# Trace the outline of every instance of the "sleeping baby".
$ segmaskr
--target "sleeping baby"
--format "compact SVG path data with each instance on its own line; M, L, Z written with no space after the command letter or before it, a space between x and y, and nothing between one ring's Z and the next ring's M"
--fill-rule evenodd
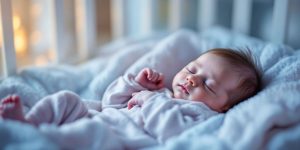
M103 130L108 130L113 133L112 136L115 141L119 140L126 148L135 149L165 142L169 138L178 135L183 131L202 122L207 119L219 113L225 112L238 103L256 94L260 87L260 71L257 63L252 57L250 51L240 51L229 49L216 48L208 51L202 54L195 60L191 62L176 74L172 83L172 91L164 87L164 75L150 68L144 68L136 75L130 74L126 74L120 77L109 85L103 97L102 104L102 110L98 111L89 109L77 94L67 91L62 91L46 97L33 106L28 113L24 116L19 96L14 95L3 99L0 106L0 111L2 119L11 119L20 121L31 124L38 127L43 124L55 124L58 128L69 123L70 126L75 123L83 119L90 124L94 124ZM81 139L95 137L91 134L96 134L99 129L95 128L86 128L76 134L76 126L73 125L72 131L65 128L60 128L60 140L54 138L54 133L44 129L43 133L63 144L67 142L61 142L71 137ZM72 145L65 145L66 148L72 148ZM83 138L82 133L86 134Z

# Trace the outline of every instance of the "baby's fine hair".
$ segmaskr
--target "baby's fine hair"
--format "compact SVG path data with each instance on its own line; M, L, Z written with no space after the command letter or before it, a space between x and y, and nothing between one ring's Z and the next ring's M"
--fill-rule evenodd
M230 100L229 107L231 107L236 104L254 95L260 90L261 86L261 67L259 62L257 58L255 57L254 56L249 48L234 50L236 49L222 48L216 48L207 51L204 53L211 53L222 57L229 62L230 65L232 65L232 70L235 71L240 74L240 80L237 89L238 92L230 92L229 96Z

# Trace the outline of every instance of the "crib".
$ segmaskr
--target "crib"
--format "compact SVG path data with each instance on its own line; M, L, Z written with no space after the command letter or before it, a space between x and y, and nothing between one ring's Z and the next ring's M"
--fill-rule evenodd
M96 48L95 39L96 28L95 25L95 11L94 9L95 1L91 0L76 0L76 8L78 15L76 22L77 28L77 34L79 38L78 43L80 59L84 60L88 58L92 55L92 49ZM12 18L11 1L7 0L2 0L1 3L2 20L3 42L4 72L5 76L16 74L16 63L12 23ZM64 41L63 14L63 0L55 0L52 4L52 11L53 35L52 46L56 53L56 62L62 62L63 57L62 54L64 50L62 44ZM274 2L273 20L271 41L275 43L284 43L286 36L287 30L289 1L284 1L278 0ZM233 2L232 23L232 30L238 32L245 34L250 34L252 0L243 1L241 2L237 0ZM114 39L122 37L126 37L126 33L128 29L128 23L126 22L129 18L125 16L126 3L121 0L113 0L111 3L111 11L118 10L112 13L112 32ZM217 0L202 0L198 2L198 8L197 29L198 31L205 30L206 28L216 24ZM184 5L189 2L186 2L179 0L174 0L169 2L169 20L168 31L173 31L184 26ZM153 26L155 22L155 16L159 14L155 12L155 7L160 3L157 1L146 0L140 3L146 8L142 14L144 16L142 19L142 32L149 34L154 32Z
M261 92L238 105L226 113L219 115L208 120L203 124L186 131L179 136L171 139L165 143L153 146L147 149L266 149L298 149L300 137L300 119L298 115L300 111L300 51L287 45L288 27L291 0L273 0L274 5L271 17L272 22L270 38L262 39L253 36L251 26L254 0L232 0L232 11L230 27L225 27L218 24L217 13L219 7L218 0L199 0L193 1L197 12L196 25L190 29L186 29L185 23L186 19L185 13L188 3L193 0L170 0L166 2L169 11L168 24L164 31L157 31L155 27L157 22L157 8L161 1L157 0L144 0L138 3L143 9L140 27L141 36L129 39L128 30L127 1L121 0L111 0L112 22L112 28L113 41L109 44L99 48L95 39L96 33L94 0L76 0L76 13L78 13L76 32L79 40L78 45L79 60L80 64L72 65L66 65L62 64L64 58L63 53L64 49L62 45L64 41L63 28L63 0L52 0L52 13L53 33L52 46L56 53L56 64L43 67L31 67L20 70L16 67L16 60L14 44L11 3L11 0L0 0L3 44L2 52L5 78L1 79L0 92L1 99L10 94L18 94L24 100L23 104L26 112L41 98L61 90L71 90L86 99L100 100L108 85L118 77L125 73L135 73L143 67L151 67L163 72L167 69L160 66L156 63L172 59L181 61L168 65L172 72L166 72L166 77L170 78L181 67L207 49L218 47L250 47L260 60L262 64L263 74L263 88ZM45 144L54 149L61 147L48 140L35 129L13 122L0 122L0 149L24 144L31 148L45 148ZM32 134L23 138L20 129ZM166 86L170 85L172 80L166 80ZM12 139L2 140L11 135ZM14 130L15 126L19 130ZM96 147L102 149L106 147Z

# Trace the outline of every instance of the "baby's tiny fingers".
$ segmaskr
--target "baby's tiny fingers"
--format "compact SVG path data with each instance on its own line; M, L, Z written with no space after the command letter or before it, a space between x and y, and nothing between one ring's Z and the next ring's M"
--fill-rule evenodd
M130 103L128 103L127 106L128 109L131 109L132 108L132 104Z
M158 74L159 73L155 72L152 77L151 81L153 82L157 82L156 81L158 77Z
M133 106L132 104L128 103L127 109L128 107L129 111Z
M158 81L159 80L160 81L164 80L164 75L161 73L159 73Z
M147 72L148 73L147 76L148 80L152 80L151 79L153 75L153 71L150 69L148 69Z
M131 99L131 101L130 99L127 105L127 108L130 109L136 105L136 104L135 100Z

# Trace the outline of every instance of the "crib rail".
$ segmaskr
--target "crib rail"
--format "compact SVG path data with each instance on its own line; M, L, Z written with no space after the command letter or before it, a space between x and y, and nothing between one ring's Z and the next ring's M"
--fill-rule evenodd
M273 13L273 26L272 33L273 35L271 41L277 43L284 43L286 39L287 30L289 13L288 13L290 2L289 0L275 0L275 3Z
M52 46L55 51L56 62L60 62L63 60L63 56L65 56L64 49L64 28L64 17L63 12L64 4L63 0L53 0L52 3L52 13L51 11L52 17L52 24L53 22L52 28L53 26Z
M76 26L77 36L78 42L77 40L78 45L79 55L82 62L91 56L93 52L93 48L95 48L96 44L96 26L95 7L95 0L76 0Z
M14 43L14 38L12 20L12 12L11 1L9 0L0 0L1 17L2 25L1 24L2 32L2 46L3 44L2 50L3 70L4 76L12 75L16 73L16 59Z
M211 26L216 24L217 8L217 0L201 0L199 3L199 7L198 14L199 18L198 19L198 29L201 30L205 29Z
M96 33L95 10L95 0L76 0L76 32L78 42L79 54L82 60L86 59L93 53L92 49L94 49L96 44ZM12 13L11 0L0 0L2 28L2 40L3 45L2 50L4 74L6 76L12 75L16 73L16 58L14 44L14 38L12 25ZM61 62L65 56L64 41L64 25L63 10L64 0L52 0L53 27L53 48L56 52L56 62ZM286 38L288 17L289 0L274 0L273 19L273 26L272 31L273 35L271 41L277 43L284 43ZM238 32L249 34L250 32L250 28L253 0L233 0L232 29ZM114 39L126 36L128 27L126 5L128 4L123 0L111 0L112 28L112 32ZM216 20L218 8L218 0L198 0L198 17L197 26L198 30L202 30L212 25L216 24ZM184 6L189 1L181 0L169 0L169 30L175 30L181 28L184 20L183 17ZM156 5L159 5L159 0L144 0L143 3L146 9L141 13L147 17L143 17L143 32L147 33L151 33L153 29L152 25L154 21Z
M248 34L250 33L250 29L252 9L252 4L253 4L252 0L242 0L244 1L238 0L234 0L233 10L233 14L232 25L233 30L246 34Z
M120 37L124 37L126 35L127 21L125 18L126 18L126 4L124 0L112 0L111 3L112 23L111 22L112 26L113 32L112 30L113 38L115 39Z

